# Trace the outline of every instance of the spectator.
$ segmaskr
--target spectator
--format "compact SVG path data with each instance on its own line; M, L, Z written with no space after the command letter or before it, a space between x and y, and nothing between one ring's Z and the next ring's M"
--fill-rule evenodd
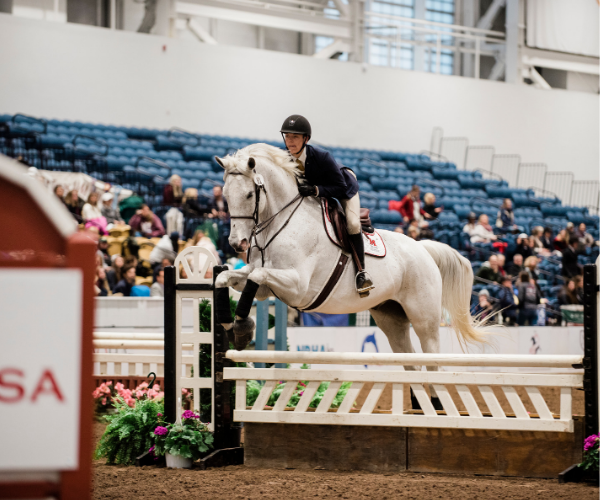
M518 298L515 296L512 284L512 277L508 275L502 278L501 284L501 288L497 296L499 306L501 310L504 322L508 326L513 326L517 324L518 316Z
M416 219L418 223L420 223L425 213L421 206L420 195L420 189L418 185L413 185L411 190L401 201L399 207L399 211L402 216L406 224Z
M504 254L500 253L496 254L496 255L498 263L498 267L500 275L503 277L507 274L504 268L506 260L506 258Z
M567 277L572 277L582 274L582 269L578 262L579 246L579 241L577 238L573 238L573 239L566 248L563 252L562 257L562 276Z
M541 239L543 245L545 249L547 249L550 253L554 251L553 239L553 233L551 228L547 227L546 226L543 230L543 235Z
M216 184L213 188L213 199L209 201L208 207L209 211L208 218L218 218L222 220L227 219L228 215L228 207L227 202L223 196L222 191L222 187Z
M150 295L153 297L164 297L164 270L161 266L157 268L156 281L152 285L150 289Z
M572 278L572 279L575 284L575 288L577 296L578 299L580 304L583 304L583 300L584 296L583 291L583 277L580 275L578 275Z
M537 315L537 307L541 300L541 294L536 284L534 279L530 277L528 273L524 271L520 276L520 282L517 289L518 293L519 306L518 321L519 326L524 326L527 322L531 327L536 323Z
M586 230L586 223L580 223L576 232L576 236L580 241L581 247L591 247L595 245L595 241L593 236Z
M404 234L404 230L401 225L397 226L394 230L394 232L401 233L399 234Z
M524 271L528 272L531 278L532 278L537 282L538 278L537 267L539 260L537 257L532 255L525 259L524 266Z
M471 235L471 243L489 243L497 240L497 236L493 232L493 230L489 222L488 216L485 214L481 214L478 219L478 223L473 231Z
M535 255L543 255L547 256L550 255L550 251L546 249L542 240L544 230L542 226L537 226L532 229L532 233L529 240L529 245Z
M125 266L123 273L123 279L118 282L113 291L113 294L121 293L122 295L127 297L131 295L131 288L135 285L136 275L136 271L135 267L131 266Z
M73 189L67 193L64 199L64 202L67 208L72 214L78 222L82 222L82 211L83 203L79 200L78 193L77 189Z
M169 180L169 184L165 185L163 192L163 205L172 205L179 206L182 200L183 195L182 186L182 181L180 176L173 174Z
M478 303L474 305L471 310L471 314L478 320L484 322L486 318L490 318L493 312L494 306L490 303L489 299L490 295L488 290L482 289L478 295Z
M196 230L192 241L187 244L186 247L195 246L201 247L206 249L210 251L215 257L216 261L220 264L221 260L217 250L212 240L201 230Z
M531 248L529 244L529 236L525 233L521 233L516 239L516 252L522 255L525 260L533 254Z
M470 212L468 216L468 220L467 224L463 227L463 232L467 233L468 234L470 238L471 237L476 227L476 215L474 212Z
M101 209L97 207L98 197L98 192L92 192L88 197L87 202L83 205L82 212L82 217L85 222L102 217Z
M64 203L64 189L62 185L56 185L53 191L56 196L60 199L60 201Z
M131 230L147 238L156 237L162 237L165 233L163 225L159 217L151 211L147 204L143 204L142 206L130 220L129 223Z
M434 220L438 218L439 214L443 211L443 207L438 207L436 208L435 204L436 198L433 193L426 193L424 196L424 205L423 209L425 213L424 214L425 218Z
M494 254L490 256L488 261L483 263L483 264L476 274L477 277L491 282L500 283L502 277L499 269L498 262L498 256Z
M505 198L497 216L496 226L504 233L517 229L517 227L514 223L514 213L512 207L512 200L508 198Z
M416 227L412 225L411 224L408 228L408 230L407 235L411 238L417 241L421 238L419 238L420 233L419 229Z
M566 228L567 243L570 243L572 240L577 238L577 235L574 224L573 222L568 222Z
M511 263L506 266L506 273L513 276L519 276L523 269L523 256L520 254L515 254Z
M123 223L120 212L118 207L113 207L114 194L107 192L102 195L102 203L101 214L105 217L108 224L112 224Z
M207 215L208 207L205 205L200 205L198 198L198 190L194 188L187 188L182 199L182 204L181 209L185 218L187 219L192 218L204 217Z
M111 257L112 265L107 271L106 275L110 289L113 291L118 282L123 279L123 272L125 261L123 257L119 254L116 254Z
M553 243L554 249L562 253L567 247L568 245L568 238L567 231L563 228L554 239Z
M108 252L108 241L106 237L101 237L98 241L98 255L102 258L103 266L110 267L112 262L111 257Z
M577 294L576 284L573 279L568 279L566 283L561 290L558 295L558 301L560 305L580 305L581 303Z
M174 247L175 244L178 251L178 241L179 237L178 233L174 233L170 236L164 235L151 251L149 258L151 265L155 266L165 259L173 260L177 257L177 252Z
M82 211L82 218L86 224L86 228L96 227L101 235L107 234L107 225L106 218L102 215L101 210L98 206L98 202L99 196L97 192L93 192L88 196L88 200L84 205Z
M163 258L160 264L161 265L156 266L153 273L153 283L157 281L157 277L158 271L163 270L163 272L166 267L173 266L174 264L174 258L173 260L168 258ZM164 273L163 275L163 283L164 281Z
M104 297L111 295L111 291L108 282L105 270L101 265L96 268L96 278L95 287L96 295Z

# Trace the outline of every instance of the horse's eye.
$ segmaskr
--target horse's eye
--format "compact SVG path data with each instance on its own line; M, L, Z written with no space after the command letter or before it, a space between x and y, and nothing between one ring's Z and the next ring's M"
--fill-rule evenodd
M248 193L246 198L249 199L254 195L252 194L254 193L250 192Z

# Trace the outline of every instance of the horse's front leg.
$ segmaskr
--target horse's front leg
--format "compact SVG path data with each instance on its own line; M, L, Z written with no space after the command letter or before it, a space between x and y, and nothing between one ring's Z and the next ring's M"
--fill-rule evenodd
M224 288L233 287L237 291L242 292L246 284L247 277L253 270L255 266L248 265L238 270L228 270L220 273L215 282L216 288Z
M292 304L297 303L301 292L299 288L300 278L298 272L292 269L285 270L258 268L249 273L245 286L236 309L235 320L233 326L234 340L234 344L237 350L243 350L253 338L253 334L255 327L255 323L249 316L250 310L254 299L258 290L261 286L268 288L278 296L286 299L285 301Z

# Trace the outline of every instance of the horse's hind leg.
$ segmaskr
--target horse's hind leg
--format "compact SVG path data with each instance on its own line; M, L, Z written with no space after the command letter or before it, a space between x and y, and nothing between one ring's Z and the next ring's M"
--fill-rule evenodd
M392 349L396 353L415 353L410 337L410 322L402 306L397 302L390 300L370 310L370 312L379 328L385 333ZM411 405L413 409L421 409L421 408L411 388ZM411 365L404 366L405 370L413 371L420 370L420 367Z
M403 307L397 302L390 300L378 306L370 311L377 325L385 333L392 348L393 352L415 353L410 337L410 321ZM423 352L428 353L435 353L439 352L439 335L432 334L424 336L419 336L421 343ZM428 325L419 324L415 329L417 333L422 333L424 329L430 333L430 330L439 328L439 321L435 325L427 318ZM443 408L433 386L430 387L432 398L432 404L436 410L442 410ZM421 409L420 405L411 388L411 401L413 409ZM420 370L420 367L412 366L405 366L405 370ZM426 367L428 371L437 371L439 367L431 366Z

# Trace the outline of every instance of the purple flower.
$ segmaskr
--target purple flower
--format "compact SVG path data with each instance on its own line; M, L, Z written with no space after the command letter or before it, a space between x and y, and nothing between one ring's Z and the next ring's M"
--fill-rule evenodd
M162 426L157 426L155 430L154 429L154 434L159 436L163 436L167 434L168 434L168 430L166 427Z
M194 412L190 410L183 411L182 418L187 419L195 418L196 419L200 418L200 416L194 413Z
M588 437L587 437L584 442L584 451L587 451L594 447L600 436L596 435L592 435Z
M163 416L163 414L161 413L157 413L158 418L159 417Z

